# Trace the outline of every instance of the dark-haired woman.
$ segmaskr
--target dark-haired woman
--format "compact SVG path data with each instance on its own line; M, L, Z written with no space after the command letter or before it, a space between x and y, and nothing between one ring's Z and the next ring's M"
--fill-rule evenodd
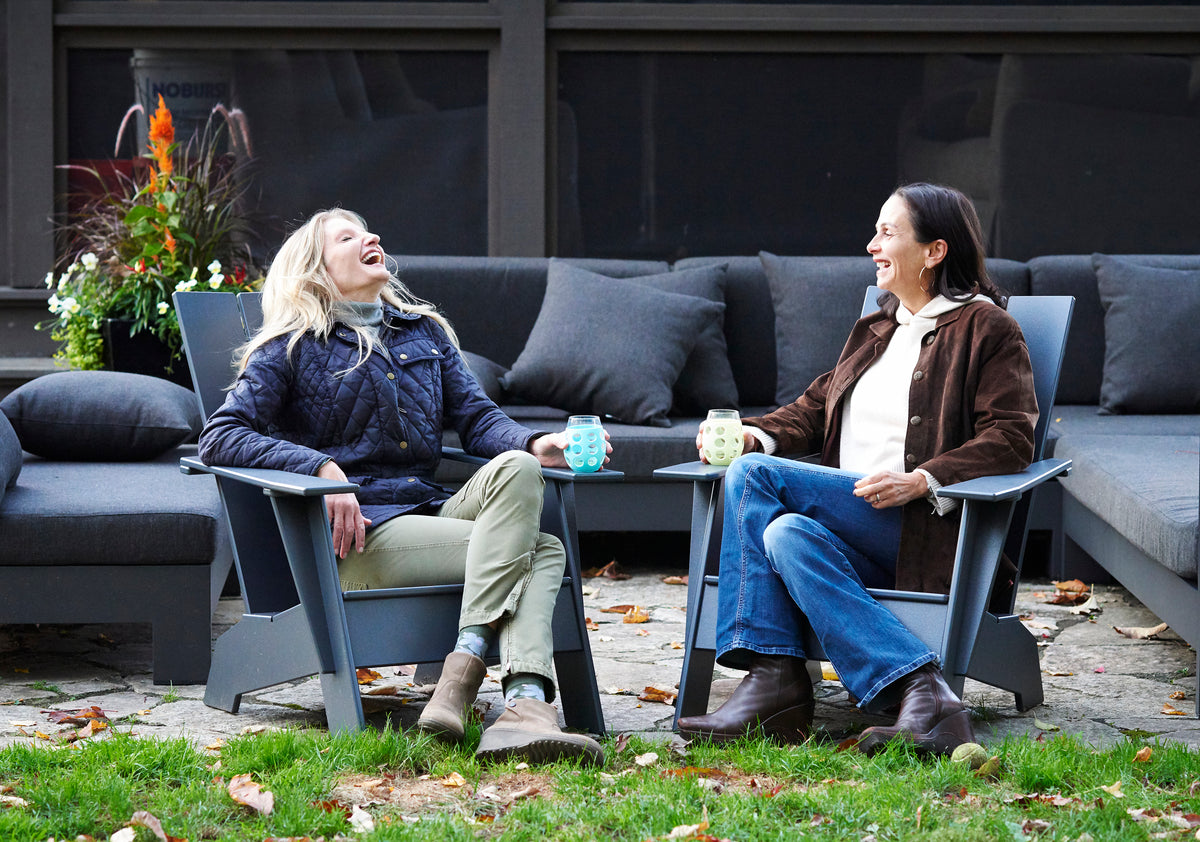
M1004 309L1006 300L987 276L978 217L969 199L953 188L914 183L898 189L883 206L867 249L875 262L882 309L857 321L835 368L817 379L796 401L762 417L744 419L746 455L735 461L726 474L717 638L719 664L749 671L727 702L710 715L680 718L681 734L720 741L752 734L794 742L805 740L811 727L814 700L799 629L807 619L848 692L869 712L900 705L894 726L869 728L860 735L859 748L870 753L895 738L910 741L921 751L945 753L974 738L968 711L942 678L936 655L869 594L867 587L947 593L958 532L957 502L937 495L941 487L980 476L1020 471L1031 462L1037 412L1029 356L1021 331ZM773 456L821 451L820 466Z

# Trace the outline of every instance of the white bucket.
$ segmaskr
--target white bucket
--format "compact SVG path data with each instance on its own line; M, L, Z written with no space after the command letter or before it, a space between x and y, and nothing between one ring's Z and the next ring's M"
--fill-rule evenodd
M192 134L202 129L216 105L223 104L232 108L232 59L227 51L135 50L131 62L138 102L145 111L138 116L138 154L146 149L149 116L156 110L160 93L172 115L177 143L185 144Z

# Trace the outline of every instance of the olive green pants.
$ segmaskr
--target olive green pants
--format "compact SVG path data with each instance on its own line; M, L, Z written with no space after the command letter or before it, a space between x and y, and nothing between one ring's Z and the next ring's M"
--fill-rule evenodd
M456 494L446 501L436 515L402 515L369 530L363 552L352 551L338 563L342 589L354 590L464 583L459 626L498 624L502 674L531 673L544 678L548 700L554 697L552 662L553 646L551 622L565 567L565 553L559 538L539 532L544 486L538 460L529 453L514 450L500 455L478 470Z

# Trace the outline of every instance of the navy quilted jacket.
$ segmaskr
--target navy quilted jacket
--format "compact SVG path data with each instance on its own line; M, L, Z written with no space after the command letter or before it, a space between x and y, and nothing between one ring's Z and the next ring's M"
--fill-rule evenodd
M326 343L306 335L287 359L286 336L267 343L254 354L225 401L207 422L199 440L199 455L207 465L278 469L313 475L331 457L359 488L357 495L364 516L375 526L394 516L440 503L451 493L432 481L441 457L442 430L456 429L467 453L490 458L508 450L525 450L536 433L508 418L484 393L444 331L431 319L385 307L380 334L392 359L373 352L364 364L341 376L359 358L356 333L339 323Z

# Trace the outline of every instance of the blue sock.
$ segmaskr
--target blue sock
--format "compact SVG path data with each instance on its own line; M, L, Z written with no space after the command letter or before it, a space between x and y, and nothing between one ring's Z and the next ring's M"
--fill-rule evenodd
M466 652L482 659L485 653L490 646L495 636L495 630L485 625L464 626L460 631L453 652Z
M546 700L543 680L537 675L525 673L517 673L507 677L504 681L505 703L510 706L517 698L528 698L543 702Z

